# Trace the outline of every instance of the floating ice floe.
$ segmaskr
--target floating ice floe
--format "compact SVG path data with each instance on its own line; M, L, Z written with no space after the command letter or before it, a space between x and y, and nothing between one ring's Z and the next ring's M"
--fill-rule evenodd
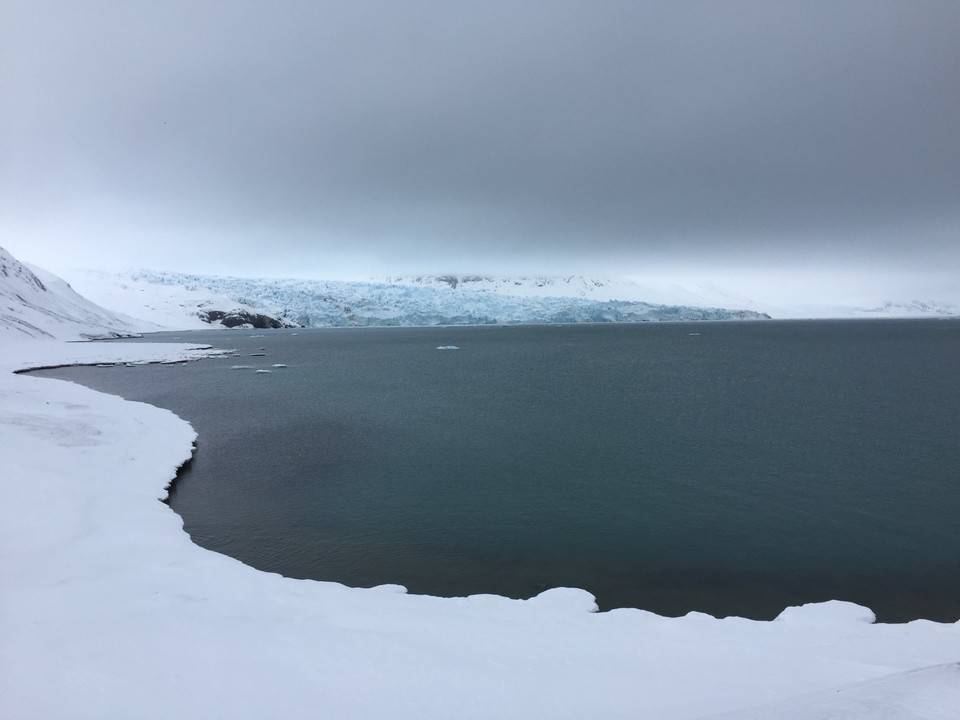
M457 346L453 345L446 345L444 346L437 346L436 350L457 350L461 349Z
M278 363L272 365L273 368L286 368L287 366L286 364Z
M258 369L254 372L259 373L270 373L273 371L269 369Z
M251 357L259 357L266 356L266 352L255 352L250 354Z
M252 369L252 366L248 365L233 365L229 368L233 370Z

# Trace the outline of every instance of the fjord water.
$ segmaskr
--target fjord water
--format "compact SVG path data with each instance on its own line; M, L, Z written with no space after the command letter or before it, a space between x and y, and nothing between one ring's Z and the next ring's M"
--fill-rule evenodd
M41 372L168 408L191 422L200 434L196 454L175 485L170 500L196 543L272 572L364 586L398 582L413 592L453 596L485 592L525 598L554 586L583 587L596 595L601 608L637 607L672 616L696 611L767 619L789 605L838 598L869 605L883 621L960 619L960 321L845 321L203 332L150 335L145 341L174 339L236 348L238 356L179 365L64 369Z

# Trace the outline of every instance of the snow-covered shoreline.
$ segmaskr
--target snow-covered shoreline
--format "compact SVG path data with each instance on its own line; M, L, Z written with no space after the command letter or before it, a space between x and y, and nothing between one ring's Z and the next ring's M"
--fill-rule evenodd
M99 393L72 383L12 374L38 365L176 360L201 357L205 350L183 345L19 341L7 344L0 360L0 531L3 535L0 607L0 716L14 718L516 717L695 718L734 711L733 717L787 716L758 706L789 708L794 717L875 717L880 709L894 717L950 718L960 704L960 673L955 665L902 675L906 671L960 661L960 623L871 624L872 612L849 603L833 602L788 609L773 623L697 614L670 620L637 609L596 613L592 597L583 590L554 589L526 602L491 596L448 599L408 595L396 586L367 590L264 573L192 544L178 516L160 502L178 467L190 457L196 435L190 425L169 411ZM840 694L826 691L867 682Z

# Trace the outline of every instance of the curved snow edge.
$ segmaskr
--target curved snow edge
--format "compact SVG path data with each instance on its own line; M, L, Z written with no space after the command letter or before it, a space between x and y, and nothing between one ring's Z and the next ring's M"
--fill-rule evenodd
M775 623L694 614L674 620L631 608L591 614L592 596L581 590L553 589L525 602L488 595L446 599L402 593L399 586L366 590L260 572L194 545L183 531L180 517L155 500L193 448L196 432L172 412L59 381L0 373L0 527L1 547L18 549L0 554L0 637L0 705L14 717L272 717L281 697L285 717L579 717L690 718L784 700L916 668L955 661L960 655L960 625L917 621L903 625L869 625L865 609L839 601L790 609ZM186 346L66 346L48 342L44 351L17 346L0 363L7 371L45 360L102 362L123 353L121 361L187 352Z

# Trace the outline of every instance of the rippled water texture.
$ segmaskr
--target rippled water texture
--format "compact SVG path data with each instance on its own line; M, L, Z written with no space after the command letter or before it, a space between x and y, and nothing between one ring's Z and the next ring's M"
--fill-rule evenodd
M692 610L770 619L787 605L839 597L868 605L884 620L960 619L960 322L911 320L273 331L228 331L161 335L237 348L239 356L176 366L69 369L42 372L166 407L192 422L201 435L195 460L177 484L170 501L196 542L265 570L362 586L397 582L420 594L458 595L485 592L524 598L551 586L577 586L595 593L602 608L633 606L675 616Z

